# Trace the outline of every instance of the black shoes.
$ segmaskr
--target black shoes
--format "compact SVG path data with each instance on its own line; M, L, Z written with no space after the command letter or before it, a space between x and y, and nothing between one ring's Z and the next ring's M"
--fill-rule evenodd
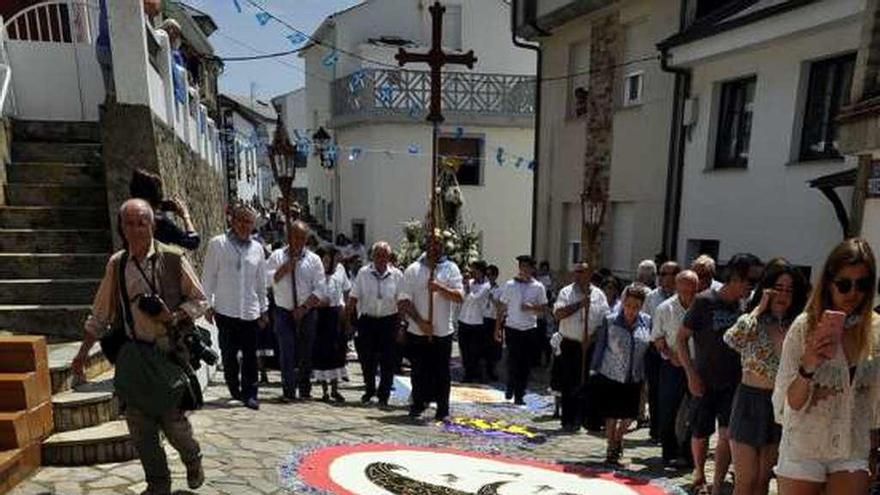
M253 410L259 410L259 404L257 399L255 398L250 398L252 399L248 399L245 403L245 407L246 407Z
M408 414L410 418L417 419L415 418L420 418L425 409L425 405L420 405L412 404Z
M367 393L365 393L361 398L360 400L362 404L368 404L372 401L373 394Z
M330 396L334 401L338 403L342 403L346 402L346 401L345 397L341 395L338 391L332 391L331 396Z

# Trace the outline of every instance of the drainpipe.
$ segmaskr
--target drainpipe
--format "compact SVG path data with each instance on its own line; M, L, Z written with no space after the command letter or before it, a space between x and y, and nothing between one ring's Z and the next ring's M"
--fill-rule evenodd
M541 128L542 74L542 65L543 55L539 44L530 44L519 41L516 34L516 14L520 0L512 0L510 7L511 11L511 36L512 42L516 47L533 51L537 53L536 70L535 93L534 143L533 156L534 167L533 172L533 178L530 251L532 256L537 256L536 249L537 234L536 229L537 225L538 195L540 160L539 160ZM533 19L530 24L540 35L550 35L545 31L539 28Z
M683 125L684 111L685 105L690 95L692 80L692 70L669 66L669 48L665 46L660 46L661 58L661 70L675 75L675 83L672 120L668 159L663 229L663 252L672 260L677 259L678 251L678 240L682 200L682 189L685 160L686 131ZM687 2L683 0L681 4L680 25L680 31L685 30L687 10Z

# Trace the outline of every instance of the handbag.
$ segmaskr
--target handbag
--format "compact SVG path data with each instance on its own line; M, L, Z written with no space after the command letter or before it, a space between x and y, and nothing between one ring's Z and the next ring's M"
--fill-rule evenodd
M117 316L114 321L109 333L100 339L100 344L103 354L111 364L116 364L117 357L124 344L130 340L126 330L126 325L133 328L133 324L128 303L128 296L125 278L125 268L128 258L128 252L124 250L116 266L117 281L119 294L117 308Z
M183 368L174 362L170 356L154 344L132 340L123 345L120 351L114 379L114 387L120 398L128 405L153 416L162 416L180 407L184 393L189 386L189 380Z

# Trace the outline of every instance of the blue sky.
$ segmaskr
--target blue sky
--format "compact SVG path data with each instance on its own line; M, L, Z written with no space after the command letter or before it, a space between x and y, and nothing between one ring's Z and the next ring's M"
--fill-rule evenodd
M285 38L291 32L275 21L261 27L254 17L258 10L248 4L246 0L239 0L243 13L238 13L232 0L183 0L187 3L211 15L219 29L210 37L218 56L247 56L284 51L294 48ZM303 61L295 55L272 59L241 62L227 62L220 80L220 91L245 95L250 94L252 82L257 97L268 98L302 87L304 83L303 70ZM266 9L307 34L311 34L327 15L362 2L362 0L258 0Z

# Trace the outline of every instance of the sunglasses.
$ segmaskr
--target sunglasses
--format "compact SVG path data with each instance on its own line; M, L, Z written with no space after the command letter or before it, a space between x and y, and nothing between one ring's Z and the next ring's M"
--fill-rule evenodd
M678 274L675 272L661 272L660 275L661 277L670 276L674 276Z
M847 294L854 288L859 292L866 293L872 290L872 282L870 276L857 279L850 279L846 278L836 279L832 282L841 294Z

